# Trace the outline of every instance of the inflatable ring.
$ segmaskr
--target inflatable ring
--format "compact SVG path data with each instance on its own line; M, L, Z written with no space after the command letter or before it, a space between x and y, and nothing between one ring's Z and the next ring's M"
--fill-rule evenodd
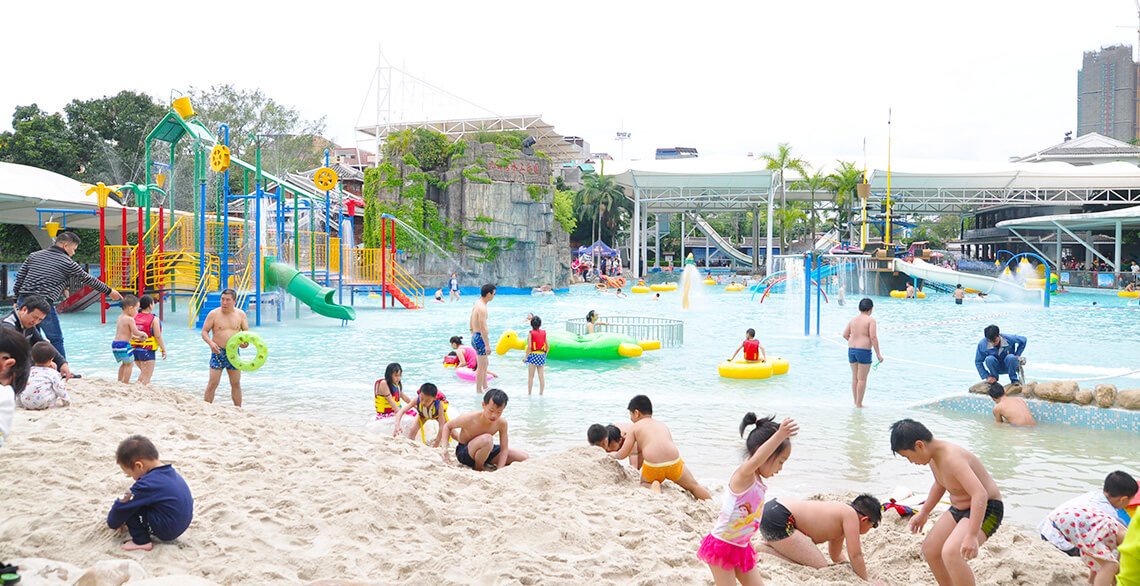
M702 281L706 285L713 285L717 284L715 280L711 278L707 278Z
M624 287L626 283L625 279L619 277L616 281L619 287Z
M662 292L673 291L677 289L677 285L674 283L663 283L659 284L655 284L650 286L651 291Z
M769 362L757 362L751 363L739 359L731 361L725 361L719 364L718 371L721 377L733 379L747 379L752 380L769 378L774 372L774 365Z
M337 173L333 169L326 167L322 167L314 173L313 181L317 188L323 191L328 191L334 189L338 181Z
M598 282L600 283L596 283L596 289L600 289L599 290L608 288L607 284L603 282Z
M889 294L891 298L904 298L907 296L906 295L905 291L891 290Z
M779 357L768 356L768 361L772 366L772 371L773 375L782 375L788 372L790 364L786 359Z
M737 292L742 291L745 287L744 285L736 283L737 284L730 284L725 287L725 291L730 292Z
M210 161L211 169L216 172L222 172L229 168L231 158L230 149L224 145L218 144L213 147L210 154Z
M256 371L263 366L267 359L267 347L262 337L255 333L248 331L241 331L230 338L226 345L226 355L231 364L239 370L250 372ZM251 360L242 359L239 352L240 344L251 344L256 351L256 356Z
M1127 298L1135 298L1140 297L1140 291L1122 291L1117 292L1118 297Z
M631 288L632 293L648 293L652 290L649 287L642 285L636 285Z

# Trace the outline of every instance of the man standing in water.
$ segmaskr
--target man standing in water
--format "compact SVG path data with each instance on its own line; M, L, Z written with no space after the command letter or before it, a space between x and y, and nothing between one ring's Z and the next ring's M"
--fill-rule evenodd
M242 394L240 383L241 371L232 365L227 357L226 346L232 336L241 331L249 330L247 317L244 311L236 307L236 292L232 289L227 288L220 294L220 307L212 310L206 317L201 334L202 339L209 345L212 353L210 360L210 372L204 398L206 402L213 402L215 391L220 381L222 370L226 370L231 387L231 394L234 405L241 408ZM242 344L243 348L249 344Z
M450 278L448 283L450 292L449 301L458 301L460 296L459 291L459 287L457 278L457 274L453 272Z
M481 298L474 303L469 322L469 326L471 334L472 346L475 350L477 355L477 365L475 375L475 391L477 395L483 394L487 387L486 375L488 367L490 349L489 344L490 339L487 321L488 312L487 305L495 296L496 286L492 284L484 284L481 289Z
M852 389L856 408L863 408L863 398L866 390L867 378L871 365L871 353L872 347L880 363L884 360L879 348L876 322L871 316L873 305L872 299L864 298L859 303L860 314L851 320L844 331L842 336L849 341L848 356L852 372Z

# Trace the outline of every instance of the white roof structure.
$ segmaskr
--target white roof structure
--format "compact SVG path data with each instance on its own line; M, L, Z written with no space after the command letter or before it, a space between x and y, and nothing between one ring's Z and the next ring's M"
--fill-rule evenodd
M640 200L650 213L676 213L692 211L711 212L745 211L756 205L765 205L778 180L773 178L774 172L766 169L764 161L754 158L739 157L735 158L693 158L681 159L607 162L605 171L619 184L627 188L627 193Z
M1091 213L1038 216L1001 221L997 223L997 227L1008 229L1026 243L1047 258L1049 258L1019 232L1023 230L1043 230L1056 231L1059 240L1062 232L1073 238L1094 254L1120 270L1121 238L1123 229L1140 229L1140 206ZM1099 252L1092 241L1079 236L1077 232L1107 231L1111 230L1115 232L1114 259L1109 259Z
M88 212L98 210L95 196L86 196L87 187L78 181L50 171L30 166L0 162L0 222L25 225L34 230L39 228L39 221L36 209L64 209ZM99 229L99 221L97 216L85 214L66 214L66 228ZM112 212L118 213L122 205L110 198L107 203L108 215ZM63 222L63 214L55 214L55 221ZM44 219L48 220L46 213Z
M935 163L924 169L919 165L908 165L901 170L893 169L890 174L890 193L892 209L900 213L936 214L969 212L981 207L1003 205L1023 205L1080 206L1086 204L1140 204L1140 169L1135 165L1119 162L1088 166L1073 166L1065 162L990 165L953 163L949 164ZM888 172L884 169L875 169L870 176L871 193L883 200L887 194Z
M1016 163L1025 162L1039 162L1058 161L1080 166L1121 161L1135 164L1140 161L1140 147L1093 132L1056 144L1026 156L1018 157L1011 157L1010 162Z

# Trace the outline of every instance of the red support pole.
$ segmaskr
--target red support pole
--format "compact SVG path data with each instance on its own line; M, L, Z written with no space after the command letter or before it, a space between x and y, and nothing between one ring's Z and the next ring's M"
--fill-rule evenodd
M156 281L156 300L159 306L159 320L163 319L162 288L162 281L164 274L163 260L159 260L156 270L163 269L158 273L159 277ZM158 234L158 254L159 259L163 259L164 243L164 208L159 205Z
M121 207L122 215L122 230L121 245L126 247L127 243L127 211L125 206Z
M144 223L142 207L138 207L138 236L136 248L136 261L138 264L138 275L136 285L137 295L143 295L143 290L144 264L145 246L143 240L144 233L143 228Z
M386 236L387 229L386 224L387 219L381 218L381 244L380 249L381 257L380 261L381 265L381 288L382 308L386 308L387 295L386 288L386 259L387 255Z
M105 251L106 240L105 227L105 208L99 208L100 232L100 240L99 245L100 279L106 284L110 282L107 273ZM100 303L101 323L106 324L106 294L100 294Z
M389 240L391 248L391 258L389 266L390 272L394 273L395 269L395 264L396 258L395 254L396 250L395 235L395 219L390 220L391 231L390 240ZM391 297L391 302L394 308L395 307L396 299L393 293Z

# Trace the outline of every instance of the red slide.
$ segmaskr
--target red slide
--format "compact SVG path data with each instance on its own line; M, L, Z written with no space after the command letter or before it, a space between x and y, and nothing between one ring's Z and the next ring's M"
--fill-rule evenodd
M67 313L82 310L97 302L100 298L100 293L88 286L84 286L57 305L55 310L59 313Z
M398 287L391 283L387 283L385 287L386 291L391 294L408 309L417 309L421 308Z

